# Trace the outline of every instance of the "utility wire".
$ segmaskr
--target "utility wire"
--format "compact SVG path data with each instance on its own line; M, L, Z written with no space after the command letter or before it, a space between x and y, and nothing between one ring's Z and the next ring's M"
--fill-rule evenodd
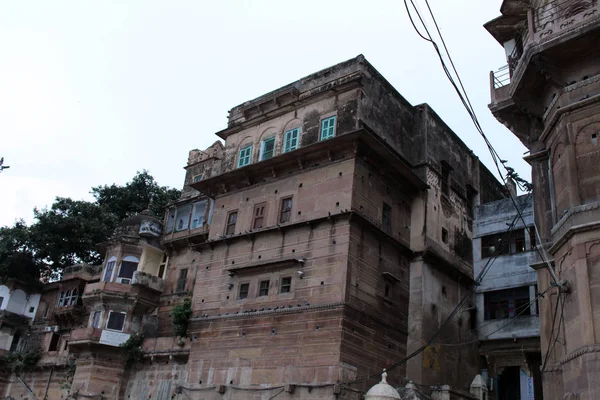
M493 264L495 260L502 252L505 246L509 245L510 240L506 240L501 246L495 248L492 256L488 260L475 280L475 283L473 287L461 300L428 341L428 342L414 351L406 357L386 368L386 371L390 371L405 363L422 352L433 343L442 330L454 317L474 292L474 288L479 285ZM347 386L369 380L379 376L380 372L342 384L343 386ZM515 226L517 219L517 215L509 226L506 232L509 234Z
M554 312L551 330L551 335L549 339L543 364L541 370L542 374L544 372L547 365L548 359L549 361L549 356L555 345L558 339L560 332L560 328L562 317L564 310L564 300L562 301L561 316L559 319L559 325L556 334L554 329L555 327L556 321L558 314L558 308L561 301L561 292L559 292L556 301L556 306Z
M479 337L475 340L459 343L438 343L442 346L449 347L455 347L468 345L476 343L491 336L496 333L502 330L509 325L514 322L515 319L525 313L530 306L534 303L541 297L542 297L549 291L554 287L550 286L542 293L538 293L537 297L529 303L525 305L526 307L513 317L510 318L509 321L494 331L486 335Z
M425 30L427 37L422 34L417 27L412 17L412 14L408 6L407 0L404 0L405 7L413 28L422 39L432 44L437 54L443 69L447 77L451 83L472 120L477 130L484 140L492 157L492 159L499 175L502 178L512 203L524 225L527 225L518 207L516 200L508 187L508 179L512 179L518 182L520 181L524 183L526 188L530 189L531 185L526 182L515 173L513 168L506 166L506 161L501 159L493 146L485 134L470 103L465 98L459 89L454 79L449 71L437 44L432 38L430 33L413 0L410 0L412 6L422 25ZM556 284L558 284L558 280L547 258L542 254L536 245L536 251L546 265L546 267ZM501 171L498 160L503 165L507 172L507 179L505 180ZM449 52L446 46L440 31L438 27L438 33L450 58ZM536 226L534 225L537 238L541 246L542 242ZM437 22L428 3L428 8L437 28ZM452 62L453 67L458 78L460 81L460 77Z

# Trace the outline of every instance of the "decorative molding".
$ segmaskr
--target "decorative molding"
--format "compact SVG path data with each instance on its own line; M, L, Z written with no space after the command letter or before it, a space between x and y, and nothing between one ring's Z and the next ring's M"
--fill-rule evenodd
M559 364L563 365L577 358L589 353L600 353L600 345L596 344L591 345L582 346L561 359Z

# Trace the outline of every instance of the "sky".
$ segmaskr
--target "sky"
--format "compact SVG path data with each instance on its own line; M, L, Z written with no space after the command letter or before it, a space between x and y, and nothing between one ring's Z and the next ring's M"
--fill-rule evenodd
M56 196L91 200L90 187L129 181L137 171L148 169L161 185L182 188L189 149L206 148L218 139L214 133L226 127L228 109L317 71L361 54L413 105L427 102L492 171L493 165L483 139L479 136L443 71L432 46L417 36L411 25L402 0L311 0L295 1L273 0L65 1L0 1L0 155L11 168L0 173L0 226L11 225L20 218L33 223L33 208L50 206ZM431 6L484 131L500 155L523 177L530 180L530 169L522 159L526 148L502 125L495 120L487 108L490 98L489 72L506 64L503 49L481 25L498 16L501 0L429 0ZM419 10L426 15L425 0L416 0ZM425 20L433 30L431 19Z

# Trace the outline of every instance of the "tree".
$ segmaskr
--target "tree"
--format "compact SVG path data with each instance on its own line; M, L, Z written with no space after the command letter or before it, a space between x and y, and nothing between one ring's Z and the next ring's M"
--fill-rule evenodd
M34 285L39 283L39 278L47 273L43 264L37 259L32 250L31 234L30 229L22 220L16 222L13 227L4 227L0 228L0 282L5 282L9 279L15 279L25 283Z
M145 169L135 175L131 182L126 183L125 186L118 186L114 184L110 186L99 186L91 189L98 205L111 212L120 220L140 212L146 209L150 209L156 216L162 217L165 207L168 203L177 199L182 193L178 190L159 185L151 175Z
M52 265L53 270L61 269L79 262L94 264L99 263L103 257L96 250L96 244L107 240L119 222L114 214L95 203L84 201L78 201L67 198L57 197L50 209L34 210L34 215L37 221L31 228L31 236L33 245L36 250L36 257L48 264Z
M39 281L40 274L47 277L60 272L64 267L82 262L93 264L101 263L102 255L97 252L96 245L109 239L120 221L149 208L160 218L166 205L180 196L180 191L159 185L149 173L145 170L136 174L131 181L122 186L116 184L94 187L91 191L95 198L94 202L75 200L58 196L50 208L34 209L35 224L28 226L22 221L18 221L14 226L0 228L0 279L23 277Z

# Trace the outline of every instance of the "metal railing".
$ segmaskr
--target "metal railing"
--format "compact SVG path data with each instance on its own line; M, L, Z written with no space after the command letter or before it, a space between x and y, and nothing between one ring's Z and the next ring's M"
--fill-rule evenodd
M496 71L493 72L493 79L494 89L497 89L505 86L509 84L510 84L510 70L508 65L504 65L506 66L501 67Z
M566 28L573 23L572 18L583 13L582 17L590 16L598 12L598 10L589 10L598 7L598 0L553 0L537 8L534 12L534 24L536 32L551 30L555 31L557 22L562 24L558 26L558 30Z

